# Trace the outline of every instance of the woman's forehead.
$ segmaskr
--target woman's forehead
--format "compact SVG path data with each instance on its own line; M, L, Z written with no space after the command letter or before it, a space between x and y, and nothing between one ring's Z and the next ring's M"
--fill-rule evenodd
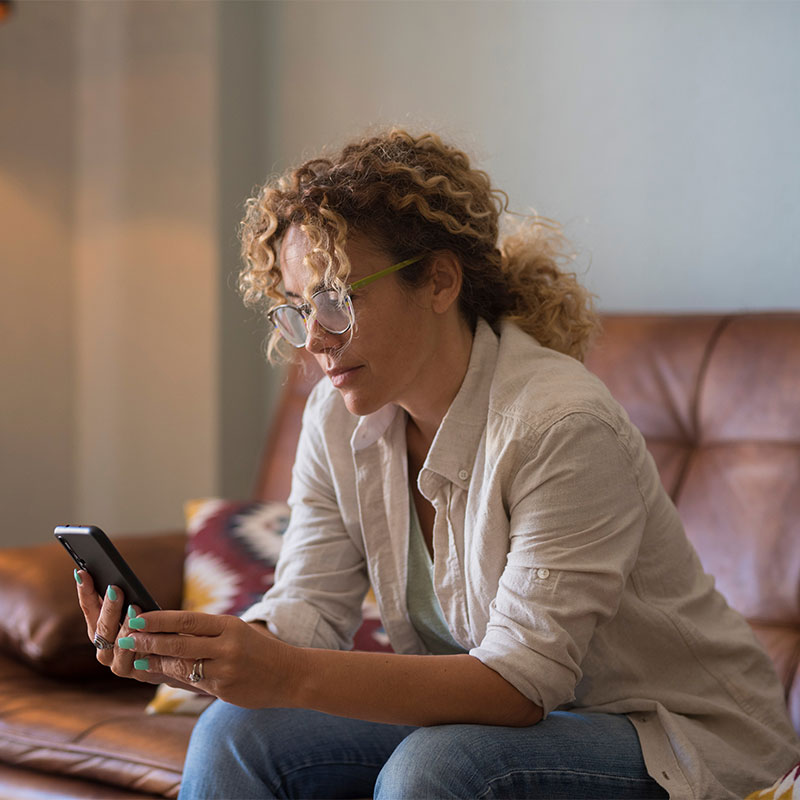
M286 291L291 293L300 295L305 287L313 278L313 274L305 262L305 257L312 247L306 235L297 226L291 226L287 231L281 243L279 256L281 272Z
M292 225L288 229L281 243L279 257L285 290L294 294L301 295L306 287L317 279L305 260L312 248L309 238L297 225ZM369 273L373 266L382 262L387 256L367 236L354 231L348 238L345 248L350 264L351 270L350 281Z
M288 268L292 269L303 263L303 259L310 249L310 243L306 234L296 226L290 226L286 232L281 242L279 255L282 269Z

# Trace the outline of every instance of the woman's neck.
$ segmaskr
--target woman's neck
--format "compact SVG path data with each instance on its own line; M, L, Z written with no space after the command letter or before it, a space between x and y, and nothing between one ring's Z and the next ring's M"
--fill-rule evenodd
M443 346L439 348L427 376L427 385L414 402L404 406L409 415L407 431L411 430L411 436L422 454L423 460L445 415L461 387L469 365L473 340L473 333L467 324L459 317L458 324L443 341Z

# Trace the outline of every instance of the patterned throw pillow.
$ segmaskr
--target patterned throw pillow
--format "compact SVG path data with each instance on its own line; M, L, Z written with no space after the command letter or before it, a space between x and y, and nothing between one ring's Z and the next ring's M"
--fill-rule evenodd
M800 761L783 776L776 781L773 785L765 789L751 793L745 800L800 800Z
M258 600L273 584L275 567L289 518L289 507L282 503L239 503L216 499L192 500L185 505L187 531L189 535L184 570L183 609L208 613L238 615ZM211 702L212 698L162 684L147 708L148 713L171 713L198 714ZM364 601L363 612L364 621L354 640L354 649L392 652L382 627L374 596L371 590Z

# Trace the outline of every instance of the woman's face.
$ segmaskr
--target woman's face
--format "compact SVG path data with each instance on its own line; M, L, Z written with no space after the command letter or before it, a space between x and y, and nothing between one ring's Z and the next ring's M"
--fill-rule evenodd
M352 333L331 334L314 322L310 324L306 347L341 394L349 411L357 416L372 413L388 403L398 403L413 415L416 407L425 404L428 386L435 386L437 334L437 314L431 309L429 288L410 289L401 285L396 274L389 274L350 295L356 317ZM280 258L287 302L303 303L303 291L313 279L313 274L302 261L310 249L306 236L294 225L288 231L282 244ZM351 234L345 249L351 264L350 283L392 265L393 259L360 234Z

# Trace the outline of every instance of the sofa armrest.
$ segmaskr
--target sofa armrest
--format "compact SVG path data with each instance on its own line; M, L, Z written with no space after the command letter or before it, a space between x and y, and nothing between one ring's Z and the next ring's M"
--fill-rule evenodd
M54 541L46 544L0 550L0 649L29 664L39 672L59 677L95 677L104 670L97 662L94 649L87 638L86 625L78 605L70 558L59 543ZM184 531L114 538L115 544L159 604L164 608L179 608L181 600L183 565L186 538Z

